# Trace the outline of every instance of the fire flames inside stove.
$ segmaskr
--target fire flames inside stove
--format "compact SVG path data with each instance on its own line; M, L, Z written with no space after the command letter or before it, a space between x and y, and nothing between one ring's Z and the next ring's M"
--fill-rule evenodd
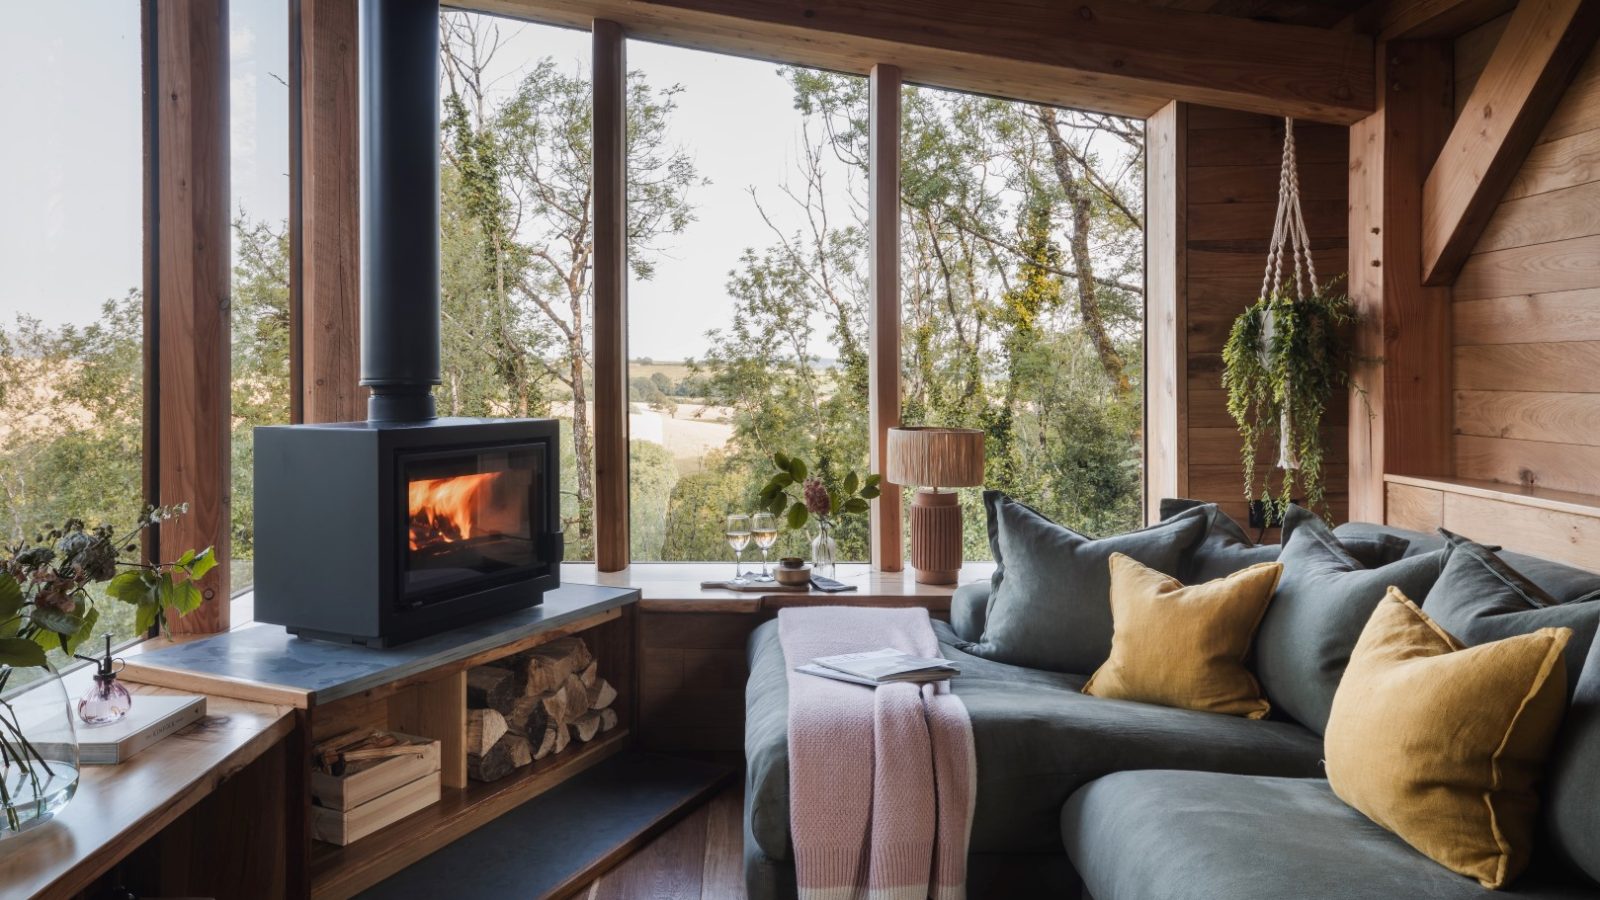
M451 477L413 481L408 485L410 546L413 552L438 544L470 540L477 530L480 499L502 473L476 473Z
M408 596L429 595L482 578L538 564L536 540L540 525L533 516L542 467L532 451L522 448L465 451L460 453L431 454L408 465L405 489L408 514L403 588Z

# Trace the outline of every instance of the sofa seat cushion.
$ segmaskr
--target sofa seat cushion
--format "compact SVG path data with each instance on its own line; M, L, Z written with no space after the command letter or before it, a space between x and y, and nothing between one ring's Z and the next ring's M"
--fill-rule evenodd
M1553 900L1596 896L1595 890L1551 867L1531 868L1505 890L1492 891L1433 862L1338 799L1322 779L1269 777L1184 771L1140 771L1109 775L1075 792L1061 811L1061 831L1065 848L1093 900L1278 900L1289 897L1314 897L1323 900L1390 900L1413 897L1434 900L1490 900L1501 897Z
M1321 739L1291 722L1262 721L1082 695L1084 677L1008 665L970 655L948 623L933 622L943 654L959 663L962 673L953 683L953 691L964 700L972 719L977 763L977 796L970 850L976 853L1059 853L1058 818L1061 805L1075 789L1102 775L1131 768L1187 768L1306 777L1320 772ZM751 637L746 714L747 812L751 834L768 858L790 859L786 668L774 621L760 626Z

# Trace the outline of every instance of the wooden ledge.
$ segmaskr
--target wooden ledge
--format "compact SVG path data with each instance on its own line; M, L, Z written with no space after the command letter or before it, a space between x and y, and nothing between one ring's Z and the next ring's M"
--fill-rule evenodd
M1454 478L1387 475L1386 481L1386 520L1390 525L1425 532L1445 528L1481 542L1501 545L1510 550L1544 558L1592 571L1600 570L1600 559L1595 552L1600 546L1600 496L1529 486Z
M1420 477L1389 474L1385 476L1385 483L1413 487L1543 509L1573 515L1600 518L1600 496L1531 486L1516 485L1498 482L1442 477Z
M776 592L769 594L700 588L701 582L726 578L733 574L731 562L690 563L636 563L619 572L599 572L593 564L571 563L563 564L562 582L579 582L636 590L641 594L639 609L648 612L755 614L791 606L814 605L872 605L898 607L917 606L936 612L947 612L955 589L961 585L988 580L994 570L993 562L971 562L962 568L957 585L937 586L916 583L911 571L895 572L876 571L866 564L842 564L836 580L857 586L857 591L834 594Z

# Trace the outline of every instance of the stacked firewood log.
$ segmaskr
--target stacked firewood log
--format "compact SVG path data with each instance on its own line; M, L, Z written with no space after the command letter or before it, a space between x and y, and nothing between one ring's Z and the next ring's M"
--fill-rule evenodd
M616 727L619 718L612 706L618 695L614 687L599 675L599 665L581 637L563 637L485 666L472 668L467 672L468 708L467 753L469 777L481 781L496 781L522 766L566 750L573 741L586 742Z

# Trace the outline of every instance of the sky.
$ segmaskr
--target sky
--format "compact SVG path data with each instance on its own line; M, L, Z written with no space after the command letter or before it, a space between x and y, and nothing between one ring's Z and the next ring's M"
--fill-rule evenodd
M19 312L53 324L93 322L103 301L140 286L142 266L139 5L131 0L59 0L16 5L0 38L0 84L28 88L0 90L0 120L11 134L0 137L0 171L8 173L0 189L0 323L10 323ZM708 181L690 195L698 217L685 233L664 244L653 279L630 284L630 356L674 360L705 353L708 330L726 322L732 307L723 286L745 247L770 244L771 237L746 191L754 185L785 229L799 222L777 188L797 172L800 120L789 87L774 65L630 40L628 66L645 73L651 84L683 86L670 127L670 140L688 151ZM288 197L287 0L241 0L230 5L231 212L280 224L286 218ZM502 20L503 46L492 73L497 89L509 92L522 72L547 55L570 69L589 70L589 33Z
M0 256L0 323L9 324L19 312L53 324L93 322L103 301L139 287L142 278L141 81L139 4L133 0L54 0L48 3L18 3L7 11L7 27L0 34L0 120L8 132L0 140ZM245 0L230 7L232 209L280 223L287 215L287 88L278 80L287 78L287 0Z

